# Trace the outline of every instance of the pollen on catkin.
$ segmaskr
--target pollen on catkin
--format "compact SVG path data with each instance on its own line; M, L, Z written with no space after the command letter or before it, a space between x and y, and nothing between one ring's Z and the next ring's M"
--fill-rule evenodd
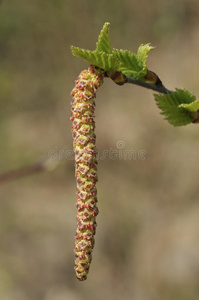
M97 160L96 137L94 132L95 128L94 116L96 91L103 84L104 73L101 69L97 70L94 66L90 65L88 69L81 72L78 78L77 78L75 87L72 91L71 94L73 98L71 102L72 110L71 114L72 126L73 145L75 156L75 172L77 188L77 195L78 197L76 206L77 208L77 229L75 239L75 267L76 277L81 281L86 280L92 258L92 252L94 245L94 237L96 229L96 217L98 213L97 202L97 191L96 187L97 177Z

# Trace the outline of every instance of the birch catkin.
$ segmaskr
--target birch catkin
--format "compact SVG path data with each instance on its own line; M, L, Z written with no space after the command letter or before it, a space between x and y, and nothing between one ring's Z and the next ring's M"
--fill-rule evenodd
M77 227L75 245L75 270L77 278L82 281L86 280L92 258L92 252L94 245L94 238L96 227L96 217L98 213L97 202L97 192L96 188L97 176L97 160L96 137L94 132L95 128L94 116L96 91L103 83L104 73L102 70L97 70L94 66L90 65L88 69L81 72L76 82L75 88L72 90L71 94L73 98L71 102L72 108L71 118L72 122L72 128L73 144L75 156L75 172L77 187L77 193L78 197L77 202Z

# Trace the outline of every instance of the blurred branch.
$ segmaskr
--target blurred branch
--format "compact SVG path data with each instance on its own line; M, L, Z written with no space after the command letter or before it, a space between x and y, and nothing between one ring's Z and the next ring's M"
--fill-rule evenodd
M47 160L40 162L35 163L31 165L14 170L13 170L0 174L0 183L8 181L17 179L23 177L31 175L36 173L45 171L49 172L55 169L59 164L57 161L52 161L54 160L47 159Z

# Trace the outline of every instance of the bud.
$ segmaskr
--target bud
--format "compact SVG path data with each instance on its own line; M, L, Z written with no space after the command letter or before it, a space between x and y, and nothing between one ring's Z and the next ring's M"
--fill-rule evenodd
M154 84L158 86L162 86L162 82L158 76L153 71L147 70L147 73L145 77L145 81L149 83Z
M77 227L75 245L75 267L76 277L81 281L86 280L92 258L92 252L94 245L94 237L96 229L96 217L98 213L97 202L97 192L96 188L97 176L97 160L96 137L94 132L95 128L94 116L96 91L103 84L104 73L101 69L97 70L94 66L90 65L88 69L81 72L76 82L75 88L72 90L71 94L73 98L71 102L72 110L71 116L72 124L73 145L75 156L75 172L77 187L77 193L78 197L77 202Z

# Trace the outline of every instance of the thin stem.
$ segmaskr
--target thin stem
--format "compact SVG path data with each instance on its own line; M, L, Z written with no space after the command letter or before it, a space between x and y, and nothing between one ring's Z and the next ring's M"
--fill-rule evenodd
M59 162L48 159L46 160L41 162L37 162L31 165L23 167L0 174L0 184L4 182L14 180L23 177L31 175L39 172L46 171L50 171L54 169L58 166L58 163Z
M169 94L173 92L169 90L163 85L158 85L150 83L143 81L137 80L133 78L126 76L126 81L127 83L131 83L137 85L150 89L151 89L157 92L165 94Z

